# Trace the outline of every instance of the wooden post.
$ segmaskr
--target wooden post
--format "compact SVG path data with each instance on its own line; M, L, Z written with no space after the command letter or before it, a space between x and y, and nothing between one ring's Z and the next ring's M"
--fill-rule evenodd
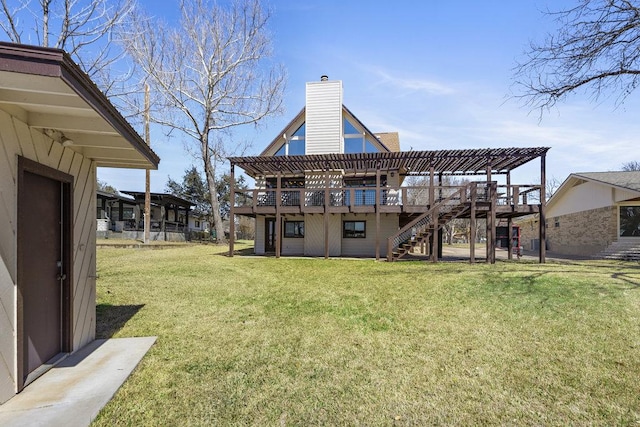
M376 171L376 193L375 200L376 222L376 243L375 241L376 249L376 260L378 261L380 258L380 190L381 192L380 183L380 165L378 164Z
M432 262L437 262L437 244L436 242L437 238L436 234L437 230L437 212L433 211L433 209L435 206L435 170L433 166L430 167L429 190L429 209L432 210L432 216L430 225L429 252L430 258Z
M330 181L329 172L328 168L325 168L325 176L324 209L324 239L325 255L325 259L328 259L330 254L329 253L329 210L328 206L329 192L329 187ZM351 202L355 204L355 201L352 197Z
M491 187L491 195L490 216L491 220L490 235L490 248L491 246L490 255L490 263L495 265L496 255L496 217L497 195L497 183L492 182Z
M477 185L475 181L471 186L471 195L470 218L470 234L469 238L470 250L470 263L475 263L475 240L477 231L476 216Z
M166 242L166 221L168 212L167 211L165 206L162 202L162 200L160 200L161 208L161 216L162 220L161 225L161 231L164 235L164 239Z
M145 169L145 192L144 215L144 244L149 244L150 240L150 169ZM150 110L149 87L146 83L145 86L145 141L148 146L150 146Z
M508 252L508 259L511 260L513 259L513 252L512 237L513 223L512 218L510 215L507 220L508 245L507 248ZM506 181L507 187L506 192L506 196L508 205L511 209L512 213L514 208L514 204L511 198L511 172L507 172Z
M229 256L233 257L234 250L235 236L235 215L234 211L235 205L235 167L234 163L230 163L230 212L229 217L230 221L229 228L230 231L229 236ZM254 201L256 200L254 196Z
M546 153L541 155L541 180L540 193L539 222L539 263L546 263L546 191Z
M487 185L486 189L490 208L486 215L485 246L485 252L486 256L485 263L491 263L491 247L490 243L491 239L491 228L495 226L491 222L491 199L492 201L491 185L492 171L490 162L489 160L489 165L486 167Z
M281 172L279 171L277 172L276 183L275 206L276 210L275 239L275 250L276 258L280 258L281 252L281 216L280 212L281 204Z

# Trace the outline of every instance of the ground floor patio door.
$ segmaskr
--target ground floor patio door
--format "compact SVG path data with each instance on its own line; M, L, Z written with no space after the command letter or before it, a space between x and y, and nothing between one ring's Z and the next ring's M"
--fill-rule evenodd
M276 222L275 218L265 218L265 253L271 253L275 252L276 246Z
M18 201L18 372L20 389L29 382L63 353L69 351L70 325L70 242L71 206L69 177L42 165L20 158L19 167Z

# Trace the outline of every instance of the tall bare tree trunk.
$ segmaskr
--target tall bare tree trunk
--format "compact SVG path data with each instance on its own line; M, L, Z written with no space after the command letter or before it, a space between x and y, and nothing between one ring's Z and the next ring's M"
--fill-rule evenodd
M44 47L49 47L49 43L48 39L49 35L49 7L52 0L41 0L41 3L43 15L43 19L42 23L43 27L43 39L42 43Z
M205 174L209 191L209 195L211 206L211 214L213 218L213 225L216 232L216 239L218 243L226 243L226 240L222 218L220 211L220 205L217 194L215 181L216 171L216 165L211 156L207 135L203 135L200 141Z

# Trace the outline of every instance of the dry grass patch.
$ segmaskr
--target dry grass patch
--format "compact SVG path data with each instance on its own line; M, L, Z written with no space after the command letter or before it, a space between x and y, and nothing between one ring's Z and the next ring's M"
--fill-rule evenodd
M284 259L221 256L224 247L193 246L153 251L111 249L98 251L98 330L107 337L158 335L159 339L139 367L97 419L95 425L420 425L435 424L634 425L640 422L640 265L627 263L599 262L555 264L499 263L495 265L433 264L420 262L378 263L368 260Z

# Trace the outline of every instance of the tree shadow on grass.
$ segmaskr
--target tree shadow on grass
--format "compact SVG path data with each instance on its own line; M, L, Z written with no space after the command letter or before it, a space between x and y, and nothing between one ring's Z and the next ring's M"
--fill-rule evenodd
M99 304L96 307L96 339L105 339L113 337L145 304L135 305L121 305Z
M253 256L255 255L254 248L252 247L246 247L248 248L238 249L234 249L233 253L235 257L236 256ZM227 251L223 251L225 252L221 252L217 255L228 257L229 256L229 252Z

